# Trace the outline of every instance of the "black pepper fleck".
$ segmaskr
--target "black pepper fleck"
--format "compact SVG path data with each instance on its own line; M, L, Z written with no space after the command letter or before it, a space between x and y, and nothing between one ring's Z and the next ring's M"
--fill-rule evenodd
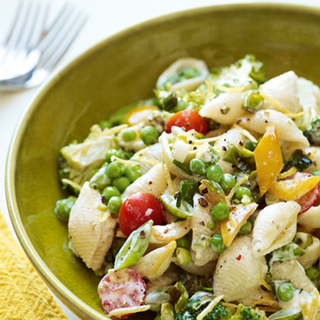
M206 199L202 198L200 198L199 197L198 202L200 205L200 206L205 207L209 206L208 205L208 201L207 203Z
M208 193L208 189L206 188L202 190L202 194L207 194Z

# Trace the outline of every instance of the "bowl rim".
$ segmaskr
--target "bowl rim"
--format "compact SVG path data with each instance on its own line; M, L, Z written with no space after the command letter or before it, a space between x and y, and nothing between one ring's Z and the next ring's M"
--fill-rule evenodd
M273 9L284 11L289 10L299 12L308 13L315 16L320 16L320 7L315 6L282 2L246 2L238 3L228 2L228 3L191 8L166 14L149 19L128 27L98 42L75 57L69 62L58 67L37 90L26 106L17 123L13 134L11 138L6 161L5 174L5 189L7 206L11 222L17 237L23 249L34 267L54 295L58 297L60 301L79 317L86 316L87 319L101 320L110 319L107 315L103 315L85 303L73 293L59 280L42 260L32 244L22 223L16 199L15 185L16 159L23 137L23 133L26 129L29 120L35 111L39 101L46 95L55 84L77 65L95 52L123 37L129 36L148 26L153 26L168 20L172 20L193 14L200 15L208 11L226 11L231 8L254 9L260 8Z

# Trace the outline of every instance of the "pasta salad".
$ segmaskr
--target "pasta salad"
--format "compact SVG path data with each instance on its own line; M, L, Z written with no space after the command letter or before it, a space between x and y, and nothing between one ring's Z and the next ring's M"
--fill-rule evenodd
M69 189L72 195L57 202L55 212L58 217L68 221L69 247L101 280L97 289L105 313L112 318L123 318L139 312L152 311L156 320L219 320L296 319L313 320L318 318L319 295L320 215L319 197L320 193L320 88L291 70L267 81L263 64L250 54L230 66L209 69L204 61L193 58L178 59L159 76L152 99L139 102L124 108L92 127L88 136L83 142L74 141L61 149L59 157L60 177L63 187Z

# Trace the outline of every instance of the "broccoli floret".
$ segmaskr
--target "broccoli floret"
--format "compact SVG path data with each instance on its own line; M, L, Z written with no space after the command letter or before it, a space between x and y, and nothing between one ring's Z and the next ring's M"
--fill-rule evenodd
M208 77L209 82L214 86L220 85L227 86L235 87L242 86L247 86L247 90L253 89L257 89L258 85L266 81L266 76L264 68L263 63L259 61L252 55L246 55L244 59L239 60L233 64L227 67L223 67L219 69L212 69Z
M87 139L86 139L81 143L71 143L70 145L63 147L60 151L60 157L59 161L61 181L64 183L64 179L69 180L68 184L72 185L70 181L72 182L81 187L85 181L89 181L92 176L92 171L101 167L105 160L105 155L108 149L114 148L118 145L116 139L111 136L106 136L98 125L96 125L91 128L91 132Z
M320 145L320 118L318 117L313 119L312 119L307 129L304 130L304 134L312 145Z
M207 314L204 318L204 320L229 320L231 317L231 313L227 311L225 307L223 306L221 302L215 306L212 311Z
M303 109L303 117L295 119L295 122L297 125L303 132L306 137L312 145L320 145L320 110L317 103L314 91L314 84L310 81L303 78L298 78L297 82L297 86L299 95L300 103Z
M208 304L212 301L213 297L212 295L204 292L199 292L190 298L185 306L180 312L175 315L175 320L196 320L197 316L206 308ZM212 311L207 314L204 318L204 320L229 320L233 315L229 312L228 312L221 302L214 307Z
M264 312L257 309L256 310L250 307L246 307L241 304L239 304L235 310L230 310L225 307L221 301L202 319L205 320L266 320L267 318ZM187 302L181 311L175 315L175 320L196 320L197 316L203 311L214 298L212 294L203 291L199 291L192 296Z
M187 272L183 271L180 275L178 281L182 283L188 292L189 296L192 296L199 288L208 287L208 285L207 281L205 277L197 276L191 274Z
M239 304L235 313L231 318L231 320L262 320L267 319L267 318L264 312L255 310L254 309L250 307L246 307L241 304Z

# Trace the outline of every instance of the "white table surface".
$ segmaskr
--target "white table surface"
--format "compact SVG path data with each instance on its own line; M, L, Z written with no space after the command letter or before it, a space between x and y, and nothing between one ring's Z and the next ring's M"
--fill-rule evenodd
M89 18L85 26L76 40L62 60L60 61L59 66L65 65L82 52L107 37L134 24L165 14L190 8L225 3L256 2L257 1L244 1L235 0L231 1L215 0L77 0L73 0L74 5L87 13ZM22 112L30 100L37 92L37 88L24 91L7 93L0 93L0 208L12 232L13 230L7 208L5 196L4 182L5 166L7 153L12 135L19 118ZM14 15L18 0L0 0L0 43L8 31L10 25ZM70 0L56 0L51 2L50 9L49 23L65 2ZM293 3L320 7L320 0L283 0L282 3ZM79 319L57 299L60 304L68 316L70 320L74 320ZM265 1L261 0L258 2L281 2L279 1Z

